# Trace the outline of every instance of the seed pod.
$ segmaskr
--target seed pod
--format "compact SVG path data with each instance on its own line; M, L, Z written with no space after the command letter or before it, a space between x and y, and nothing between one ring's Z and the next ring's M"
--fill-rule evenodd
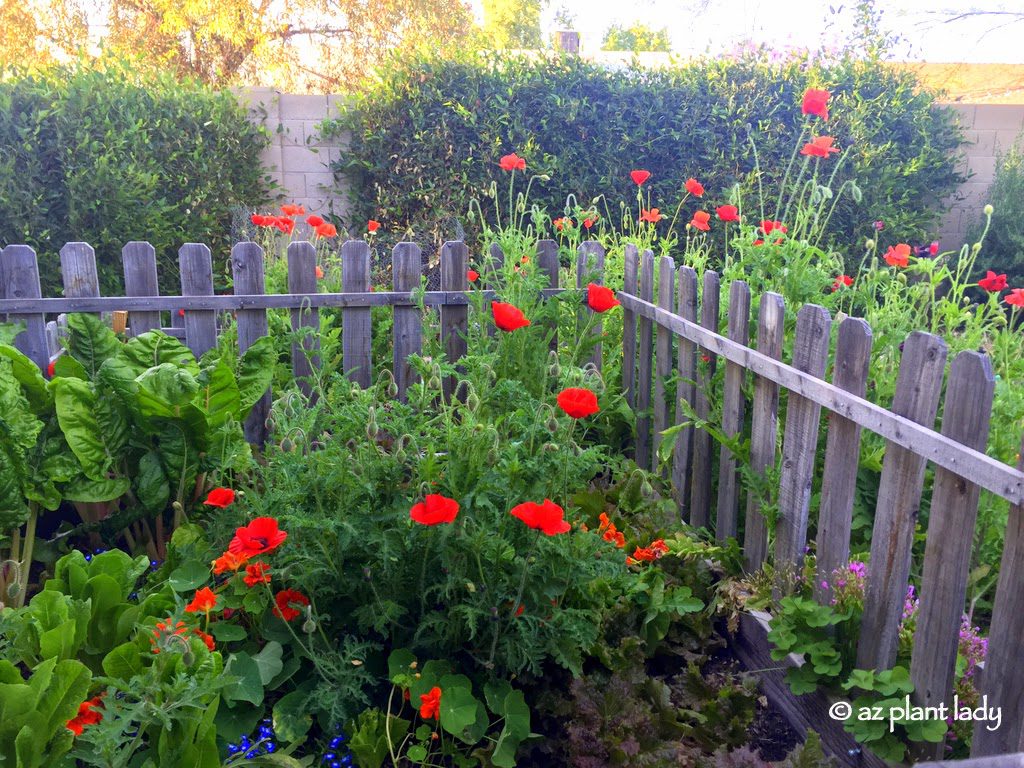
M896 278L899 283L903 285L907 285L907 278L906 274L901 272L902 273L897 274Z
M984 214L987 216L991 216L994 212L994 207L990 204L986 204L983 209Z
M475 393L471 393L466 400L466 408L472 412L476 412L480 406L480 402L479 398Z
M441 389L441 384L440 379L436 376L431 376L427 383L428 389L437 390Z
M641 485L641 495L645 497L649 497L653 495L654 491L652 486L648 480L645 477Z
M14 582L9 584L6 591L7 597L11 600L16 599L21 592L21 586L18 582Z

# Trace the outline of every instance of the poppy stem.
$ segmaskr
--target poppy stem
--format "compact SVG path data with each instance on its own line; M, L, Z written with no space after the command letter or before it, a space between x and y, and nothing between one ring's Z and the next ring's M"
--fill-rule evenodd
M569 454L572 448L572 438L577 419L573 418L570 427L565 453L565 459L563 469L563 492L562 496L565 509L568 509L569 504L568 493L568 478Z

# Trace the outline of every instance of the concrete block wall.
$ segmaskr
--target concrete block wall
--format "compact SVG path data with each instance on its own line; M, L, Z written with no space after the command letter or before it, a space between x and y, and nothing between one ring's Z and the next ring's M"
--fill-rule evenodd
M344 140L336 140L329 144L321 137L319 127L325 119L336 117L341 97L333 95L291 95L267 88L246 88L235 91L242 102L255 110L265 111L265 118L254 113L254 118L262 121L273 138L263 157L264 166L281 188L281 201L302 204L309 213L334 213L345 218L347 210L344 194L340 193L329 167L345 151ZM1024 128L1024 105L954 104L969 143L965 148L961 169L969 175L968 179L947 202L951 207L939 224L937 235L943 250L957 248L964 242L980 218L995 171L998 154L1007 152Z
M988 203L988 192L995 175L998 156L1007 152L1019 138L1024 130L1024 105L979 104L975 105L953 104L969 144L964 149L964 156L959 170L969 177L947 201L950 209L940 222L938 234L942 250L955 249L965 243L981 220L983 207Z

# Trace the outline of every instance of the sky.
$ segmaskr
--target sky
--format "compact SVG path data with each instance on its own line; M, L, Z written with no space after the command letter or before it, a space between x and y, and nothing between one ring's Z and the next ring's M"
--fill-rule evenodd
M614 22L628 26L638 21L655 28L668 28L675 52L682 54L718 53L748 40L769 43L778 49L786 46L816 48L841 41L852 25L854 3L831 0L660 0L547 0L542 25L547 33L563 27L554 21L556 10L563 6L575 20L574 28L580 32L584 52L598 49L605 30ZM892 52L894 60L988 63L1024 63L1024 4L1019 0L992 0L974 3L965 0L883 0L876 6L882 10L882 25L898 34L904 41ZM991 15L946 22L959 14L982 9ZM1000 11L1019 14L1015 18L996 14Z

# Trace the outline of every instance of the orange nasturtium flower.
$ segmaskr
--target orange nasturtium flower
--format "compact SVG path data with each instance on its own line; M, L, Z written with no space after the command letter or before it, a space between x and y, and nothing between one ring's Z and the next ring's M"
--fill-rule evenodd
M216 608L217 596L209 587L203 587L197 591L193 599L185 608L185 612L201 612L208 613Z
M422 719L434 719L438 717L440 709L440 703L442 692L440 687L434 686L428 693L420 696L421 703L419 714Z
M264 583L269 584L271 581L270 570L270 566L265 563L254 563L246 566L246 575L243 580L246 585L251 588L259 584Z
M214 575L220 575L228 571L237 571L247 563L250 557L243 553L236 553L229 551L225 551L222 555L212 562L212 571Z
M290 621L300 616L301 611L293 606L295 605L306 606L310 605L309 599L301 593L292 589L280 590L275 597L275 606L272 613L286 621Z

